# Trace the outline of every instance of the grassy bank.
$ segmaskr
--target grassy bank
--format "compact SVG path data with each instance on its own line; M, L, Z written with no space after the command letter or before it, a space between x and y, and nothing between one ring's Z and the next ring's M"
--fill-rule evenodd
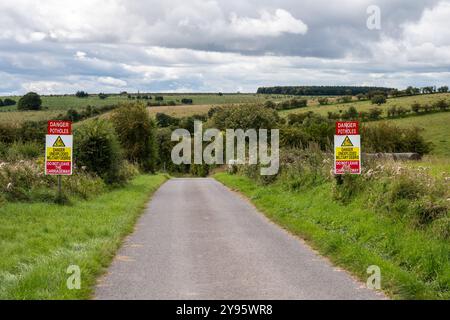
M289 191L280 183L263 186L244 176L219 173L214 177L229 187L244 194L262 211L272 220L293 233L307 240L312 246L331 259L334 263L347 269L364 281L368 278L366 271L368 266L375 265L381 267L382 289L393 298L408 299L450 299L450 265L449 260L450 244L446 240L435 238L431 232L412 228L404 221L365 209L365 196L361 195L346 205L333 201L331 191L333 183L327 182L297 191Z
M88 201L76 201L69 206L62 206L46 203L8 203L0 207L0 273L0 299L85 299L90 297L96 279L109 264L125 235L132 231L137 218L141 213L150 196L167 178L162 175L139 175L124 187L108 192ZM81 270L81 290L67 290L66 281L69 276L66 272L69 265L78 265Z

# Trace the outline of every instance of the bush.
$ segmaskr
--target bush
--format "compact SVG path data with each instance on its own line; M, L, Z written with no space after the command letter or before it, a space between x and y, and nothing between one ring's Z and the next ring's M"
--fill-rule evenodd
M155 101L163 101L164 100L163 96L155 96Z
M341 103L348 103L352 101L352 96L348 95L346 96L344 96L337 98L337 101Z
M107 95L103 93L99 93L98 95L99 99L106 99L108 96Z
M10 98L5 98L3 102L3 106L8 106L15 105L16 103L16 101Z
M3 157L0 153L0 155L4 160L9 161L15 161L32 159L36 158L40 156L44 156L44 144L35 142L25 142L17 141L8 146L7 150Z
M362 144L362 149L368 152L416 152L422 155L431 152L431 143L425 141L420 133L421 129L417 128L401 128L395 125L384 122L376 125L365 126L361 128Z
M372 120L376 120L380 119L381 113L382 115L382 110L379 108L372 108L369 110L368 119Z
M14 163L0 164L0 193L4 201L25 201L54 202L58 201L57 184L57 180L56 176L43 175L43 161L24 161L23 160ZM105 184L99 177L88 173L82 170L74 170L74 174L69 177L62 177L62 183L63 197L67 203L68 197L72 196L86 199L100 194L105 191Z
M415 102L415 104L414 102L411 106L411 111L417 113L419 113L421 108L421 107L420 103Z
M154 172L157 159L156 131L154 122L143 104L135 103L133 104L123 104L112 113L111 119L119 138L120 143L125 151L125 155L128 160L133 163L137 163L144 171Z
M353 200L355 196L361 192L364 188L365 184L364 183L364 179L359 175L346 174L340 175L335 176L335 182L333 186L333 199L344 204L347 204Z
M318 98L318 103L321 105L327 105L329 103L329 99L325 97L321 97L323 98Z
M181 100L182 105L183 104L192 104L193 102L193 100L192 99L184 98Z
M239 128L244 130L251 129L270 129L276 127L279 120L279 115L275 110L253 105L242 105L240 106L232 106L225 108L221 108L216 110L211 119L214 126L220 130L231 129L237 129Z
M209 165L205 164L191 164L190 167L190 174L200 177L206 177L209 173Z
M160 127L164 127L175 126L179 125L180 119L179 119L163 113L157 113L155 117L156 121L156 124Z
M384 95L378 94L380 95L376 95L371 98L372 105L373 104L375 104L380 105L386 103L387 100L386 99L385 95Z
M101 177L107 183L120 183L124 182L120 174L120 168L123 161L123 157L122 153L117 135L112 126L107 120L96 119L86 123L75 129L74 134L74 156L76 165L81 168L85 168L89 172L94 173Z
M432 106L436 109L441 110L439 111L444 111L448 109L449 108L449 104L444 100L442 99L438 101Z
M40 110L41 108L42 101L40 97L37 93L31 92L29 92L19 99L18 106L18 110Z

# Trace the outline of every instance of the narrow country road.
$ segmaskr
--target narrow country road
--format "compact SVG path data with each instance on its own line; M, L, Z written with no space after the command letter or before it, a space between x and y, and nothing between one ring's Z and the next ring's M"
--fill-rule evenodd
M247 201L211 178L179 178L169 180L154 195L145 213L140 219L134 233L128 237L106 274L98 283L95 294L95 299L381 299L383 296L365 288L362 283L357 282L345 272L338 270L302 242L268 220Z

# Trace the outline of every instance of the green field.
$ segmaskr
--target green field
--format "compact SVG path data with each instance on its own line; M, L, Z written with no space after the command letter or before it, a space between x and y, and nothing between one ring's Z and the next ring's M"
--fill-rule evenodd
M439 156L450 157L450 112L440 112L442 113L437 113L419 116L414 116L397 119L383 120L403 127L418 127L422 129L424 138L433 143L433 147L432 154ZM374 124L371 121L369 125Z
M93 287L97 278L110 263L124 236L131 232L149 197L167 178L162 175L141 175L134 179L126 186L109 192L87 201L79 200L68 206L46 203L8 203L0 206L0 288L0 299L86 299L91 297ZM69 275L66 271L70 265L78 265L81 270L81 290L69 290L65 284Z
M346 111L350 106L354 106L359 111L366 111L377 106L372 104L371 101L356 101L349 103L344 103L325 105L321 106L316 103L310 103L314 105L303 108L281 111L280 114L285 116L291 113L301 113L311 111L326 116L330 112ZM431 104L439 100L444 99L450 102L450 93L438 93L436 94L432 94L392 98L388 99L386 104L383 104L379 107L384 111L382 116L386 116L387 109L393 106L402 107L409 109L413 103L417 102L423 105L426 104Z

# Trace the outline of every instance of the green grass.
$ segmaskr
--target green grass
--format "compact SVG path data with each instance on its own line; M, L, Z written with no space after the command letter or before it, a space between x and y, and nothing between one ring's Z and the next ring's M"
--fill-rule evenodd
M0 112L0 123L8 123L12 124L19 123L27 121L33 121L50 120L55 117L56 117L63 112L54 110L54 111L43 110L41 111L20 111Z
M70 206L62 206L46 203L10 203L0 206L0 283L0 299L86 299L91 297L96 279L110 263L124 236L131 232L149 197L167 178L162 175L140 175L126 186L109 192L89 201L76 201ZM66 272L69 265L78 265L81 269L81 290L67 290L66 281L69 276Z
M285 116L291 113L301 113L311 111L326 116L330 110L330 112L339 112L339 110L346 111L350 106L354 106L359 111L366 111L377 106L372 104L371 101L354 101L356 102L334 104L321 106L316 103L311 102L312 105L305 108L294 109L282 111L279 113L284 116ZM423 105L428 103L431 104L439 100L444 99L450 102L450 93L439 93L435 94L431 94L393 98L388 99L386 104L379 106L383 111L382 117L387 115L387 109L393 106L402 107L409 109L414 102L417 102Z
M385 120L402 127L418 127L423 129L423 135L425 139L432 142L434 146L432 152L432 154L445 157L450 157L450 112L443 112L426 115L408 117L399 119Z
M382 288L390 297L400 299L450 299L450 265L449 261L450 243L434 238L430 231L412 229L401 222L387 216L364 209L364 197L357 198L349 205L341 205L331 199L331 184L327 183L295 193L287 191L280 183L262 187L247 177L218 173L215 178L229 187L245 194L262 211L272 220L293 233L305 239L316 249L329 258L336 264L345 268L365 282L368 276L366 272L368 266L376 265L381 268Z

